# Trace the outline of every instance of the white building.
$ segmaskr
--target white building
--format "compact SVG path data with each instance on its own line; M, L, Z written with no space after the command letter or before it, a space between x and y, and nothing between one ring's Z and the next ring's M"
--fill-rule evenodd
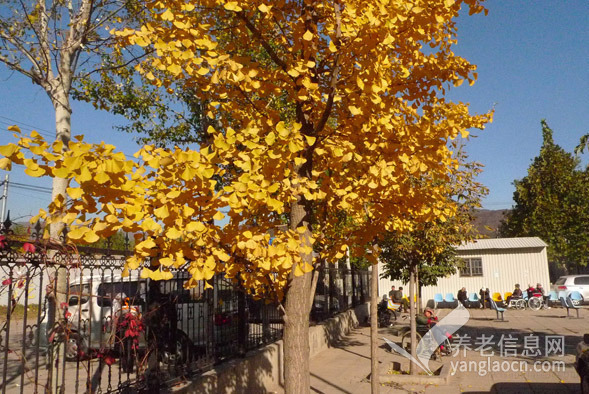
M489 288L491 293L498 292L502 294L513 291L515 283L520 283L522 290L526 289L528 284L535 285L540 282L548 292L550 287L548 262L547 257L547 244L537 237L527 237L523 238L510 238L482 239L457 247L458 256L465 261L465 267L453 275L438 279L437 286L424 286L421 290L422 305L426 305L429 300L433 300L434 294L439 293L444 296L448 293L452 293L456 297L458 290L465 286L469 293L474 292L478 293L481 287ZM404 287L404 294L408 295L408 284L395 280L380 278L379 283L379 295L388 294L392 285ZM383 272L382 263L379 263L379 272Z

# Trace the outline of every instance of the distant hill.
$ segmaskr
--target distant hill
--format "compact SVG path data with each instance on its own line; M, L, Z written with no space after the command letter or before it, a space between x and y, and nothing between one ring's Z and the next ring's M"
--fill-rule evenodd
M490 210L483 209L477 210L476 217L474 223L475 227L481 236L485 238L495 238L499 237L498 230L501 222L504 218L504 214L510 211L506 209L502 210Z

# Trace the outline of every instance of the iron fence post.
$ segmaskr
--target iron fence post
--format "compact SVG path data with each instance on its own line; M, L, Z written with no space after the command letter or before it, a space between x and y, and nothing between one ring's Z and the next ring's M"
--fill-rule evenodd
M238 350L240 358L245 356L247 349L247 320L246 301L245 292L241 289L239 289L238 294Z

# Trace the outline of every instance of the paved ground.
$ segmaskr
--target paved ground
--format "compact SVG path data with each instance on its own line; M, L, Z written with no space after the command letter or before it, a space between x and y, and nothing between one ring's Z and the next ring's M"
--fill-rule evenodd
M578 376L573 365L576 344L581 341L584 333L589 332L589 308L585 307L580 312L581 319L566 318L566 310L559 308L534 312L529 310L520 311L508 310L505 314L506 322L496 321L496 312L488 310L469 309L470 317L467 324L457 332L464 339L455 339L454 344L462 342L460 350L454 354L442 358L442 362L454 370L448 385L389 384L381 386L380 393L552 393L580 393ZM320 353L311 360L311 379L312 391L316 393L370 393L370 384L367 379L370 371L369 327L360 327L336 346ZM396 366L399 370L408 370L409 363L405 358L388 350L388 346L380 339L379 358L382 375ZM379 336L388 338L395 343L401 339L396 335L397 328L379 329ZM429 366L433 370L441 366L441 362L431 361ZM441 310L437 312L441 319L450 310ZM396 327L408 324L408 319L401 319ZM492 337L481 349L483 341Z

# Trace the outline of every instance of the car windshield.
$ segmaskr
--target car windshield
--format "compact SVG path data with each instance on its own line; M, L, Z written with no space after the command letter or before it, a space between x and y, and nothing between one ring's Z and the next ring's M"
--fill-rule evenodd
M566 281L566 277L562 277L558 279L555 283L555 285L563 285Z

